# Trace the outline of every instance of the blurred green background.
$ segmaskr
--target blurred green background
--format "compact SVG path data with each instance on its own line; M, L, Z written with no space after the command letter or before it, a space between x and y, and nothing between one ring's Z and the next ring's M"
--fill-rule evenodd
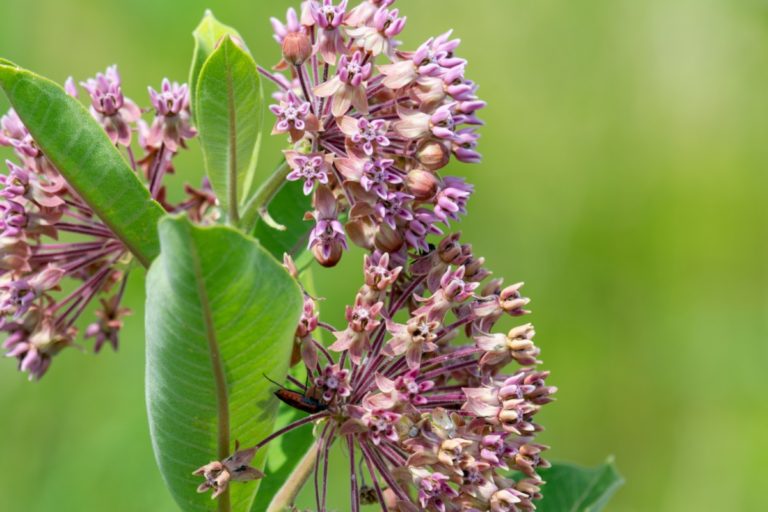
M768 3L762 0L422 0L398 3L407 14L406 48L453 26L464 42L459 53L470 60L469 76L481 84L481 96L489 102L481 146L486 160L479 166L454 166L453 172L468 176L478 187L462 232L499 276L526 281L545 363L559 389L558 401L541 414L551 458L595 465L614 453L627 481L608 511L768 511L764 482L768 474L768 65ZM142 275L134 273L128 302L136 313L128 320L119 354L67 351L41 383L28 383L9 360L0 363L0 511L174 511L151 454L143 397ZM257 59L268 66L277 60L279 49L272 43L268 18L299 2L167 0L1 0L0 5L0 55L61 82L70 74L81 80L118 62L127 94L147 106L146 85L158 86L164 76L186 81L192 46L190 34L206 7L241 30ZM349 257L341 268L320 274L320 293L330 299L323 308L337 318L358 287L358 263ZM197 144L180 160L178 182L200 180ZM265 143L263 163L276 162L282 140ZM344 487L347 474L339 469L337 483Z

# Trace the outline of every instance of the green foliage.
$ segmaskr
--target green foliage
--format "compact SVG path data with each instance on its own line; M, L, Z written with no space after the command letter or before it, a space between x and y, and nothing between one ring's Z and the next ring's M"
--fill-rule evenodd
M277 230L261 219L257 223L254 232L255 237L278 258L282 258L283 253L290 253L297 262L298 267L303 267L304 260L303 256L306 252L309 232L314 224L303 219L305 213L312 210L311 198L302 194L302 182L286 182L269 203L269 211L274 220L287 228L283 231Z
M625 482L610 458L606 463L595 468L585 468L569 464L555 464L550 468L541 471L542 478L547 482L543 489L544 498L537 505L537 511L544 512L598 512L602 510L616 491Z
M193 32L193 36L195 43L193 53L192 65L190 71L189 79L190 93L190 103L193 108L192 112L196 117L195 104L196 95L197 93L196 88L200 72L205 62L214 50L218 42L226 35L237 37L241 42L243 40L239 33L233 28L218 21L210 10L207 10L199 24Z
M110 140L103 129L83 106L52 81L20 68L7 61L0 61L0 84L14 108L42 150L81 197L85 200L98 216L126 245L143 265L147 266L158 253L159 249L156 227L158 219L164 214L162 207L151 198L148 191Z
M160 222L161 257L151 266L147 280L146 324L147 348L147 399L153 444L161 471L175 499L184 511L213 510L216 504L207 497L194 492L200 480L192 475L193 470L216 457L223 458L231 451L235 440L248 447L272 432L277 408L271 384L261 373L265 372L274 379L282 379L287 371L295 327L299 319L302 301L300 289L280 265L254 240L226 227L198 228L182 218L168 218ZM232 511L248 510L259 485L252 483L247 485L233 484L231 491ZM265 451L257 454L253 466L262 467L266 455Z
M306 425L281 436L271 443L268 447L265 469L266 476L261 482L258 493L250 512L261 512L267 509L275 495L288 480L288 478L315 441L312 431L312 425ZM275 429L281 428L304 417L306 413L299 411L281 403L279 408L278 417L275 425Z
M225 35L203 65L197 83L193 85L197 92L194 105L206 170L224 212L228 214L230 222L235 225L239 222L238 208L252 189L261 137L262 119L264 99L257 67L252 57L234 41L230 35Z

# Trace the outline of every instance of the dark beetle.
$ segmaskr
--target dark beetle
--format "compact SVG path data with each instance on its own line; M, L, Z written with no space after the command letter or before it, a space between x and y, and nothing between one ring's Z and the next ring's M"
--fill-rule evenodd
M290 390L285 388L281 388L273 393L280 400L286 404L296 409L312 414L320 412L327 409L327 405L322 402L297 391Z
M291 407L312 414L327 410L327 404L309 395L313 389L309 387L305 393L288 389L264 375L268 380L280 388L273 394L281 401Z

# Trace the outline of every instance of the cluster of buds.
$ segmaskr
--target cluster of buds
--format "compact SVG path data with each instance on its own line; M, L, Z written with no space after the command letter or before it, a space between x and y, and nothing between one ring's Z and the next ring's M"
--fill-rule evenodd
M0 176L0 329L8 335L3 344L7 357L17 358L21 370L28 373L31 379L38 379L46 373L54 356L67 347L76 346L77 321L96 297L100 298L95 321L86 327L83 337L93 339L96 353L107 343L116 350L123 317L130 312L121 305L131 256L124 244L78 195L43 152L16 113L11 109L0 121L0 146L12 148L18 161L6 161L8 173ZM200 191L187 186L188 199L175 206L165 202L164 176L172 170L172 159L187 139L196 134L189 124L189 102L187 88L164 79L160 93L150 89L154 118L151 126L141 119L142 110L123 94L120 75L113 66L80 84L88 94L91 114L103 127L110 139L125 155L136 173L145 179L153 197L162 203L168 211L187 211L194 220L203 222L215 215L215 197L207 186ZM135 131L144 156L136 160L131 144ZM77 98L78 90L71 77L64 86L68 94Z
M286 151L287 180L304 182L304 194L313 194L315 210L308 218L316 221L309 243L317 260L324 266L335 266L348 246L347 239L362 248L390 253L399 261L405 261L409 250L428 250L427 236L441 235L449 223L465 213L472 187L459 177L442 177L439 173L453 157L462 162L479 163L476 126L483 124L475 114L486 105L476 96L477 86L465 77L467 62L454 54L460 42L448 33L429 39L414 52L400 50L397 38L407 22L392 5L395 0L367 0L349 10L345 0L335 4L330 0L311 0L303 2L301 15L289 8L286 23L272 18L276 41L282 46L282 58L273 73L261 68L262 74L277 85L276 103L269 108L276 117L273 134L287 134L293 147Z

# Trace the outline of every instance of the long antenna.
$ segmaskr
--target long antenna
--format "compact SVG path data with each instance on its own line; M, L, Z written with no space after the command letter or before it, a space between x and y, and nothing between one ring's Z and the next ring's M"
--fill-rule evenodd
M273 380L264 373L263 374L262 374L264 377L265 378L272 383L276 385L280 388L286 390L288 390L288 388L281 384Z

